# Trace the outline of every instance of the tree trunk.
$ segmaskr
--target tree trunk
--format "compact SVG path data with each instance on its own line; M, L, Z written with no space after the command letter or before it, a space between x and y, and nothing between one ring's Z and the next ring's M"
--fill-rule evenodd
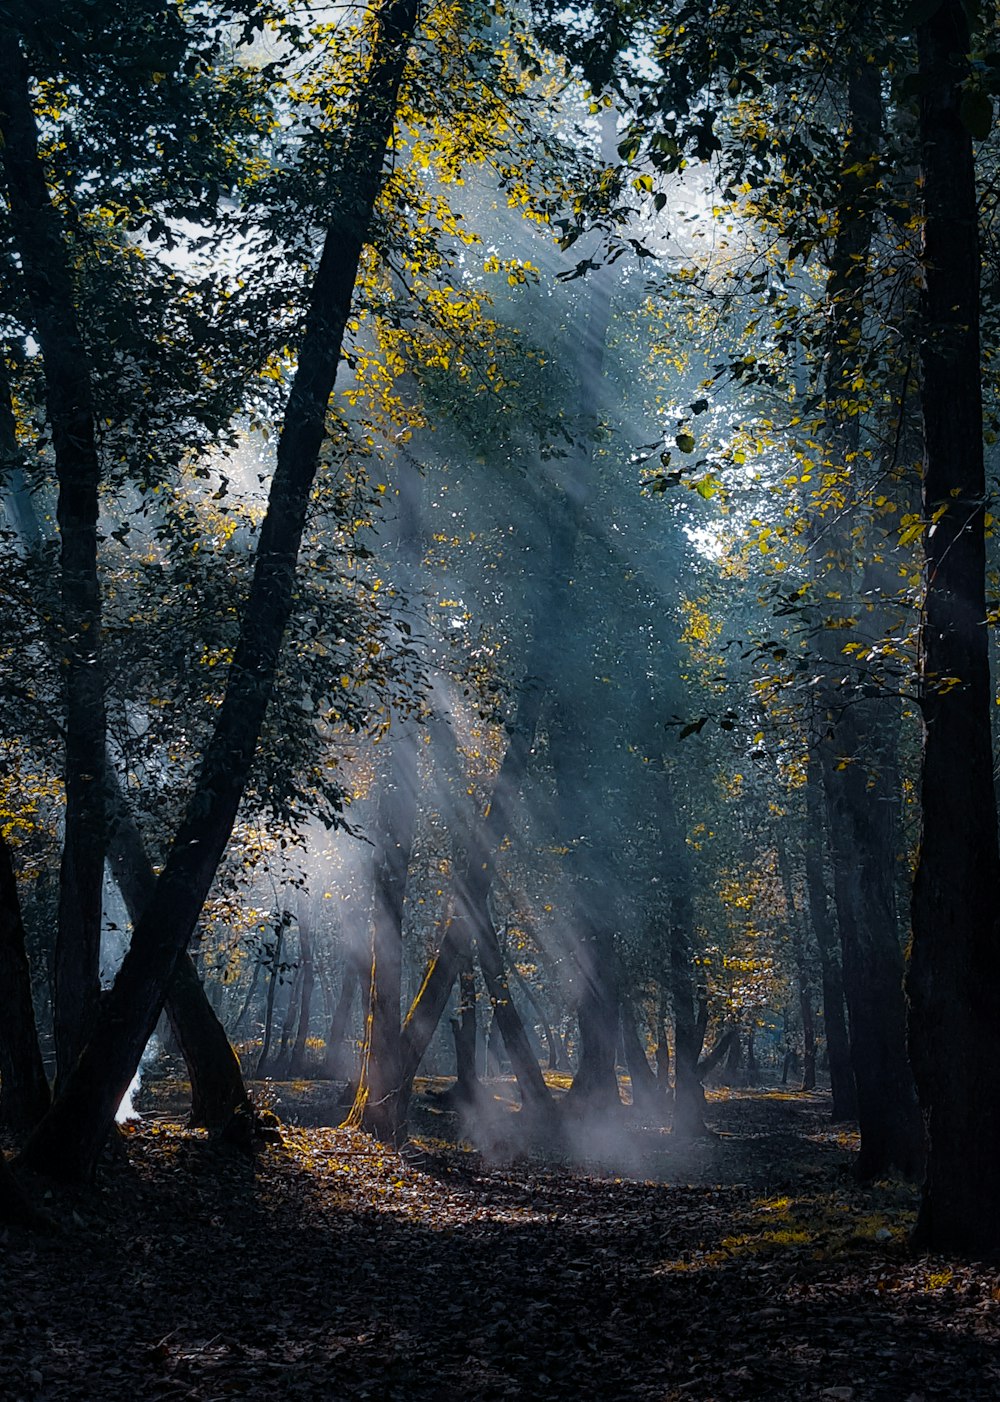
M383 1142L397 1145L406 1139L406 1124L401 1052L402 935L406 881L416 829L418 806L418 740L411 728L405 728L391 749L381 782L376 823L372 936L372 957L368 1015L361 1071L355 1100L344 1125L372 1133Z
M462 923L457 917L448 922L440 947L429 965L421 986L411 1005L401 1031L401 1082L405 1096L409 1097L413 1080L447 1005L455 979L462 963L471 947L470 936Z
M819 953L822 979L823 1013L831 1084L832 1106L831 1119L836 1122L856 1119L857 1100L846 1021L841 965L835 930L830 918L824 871L824 825L822 779L817 755L811 754L808 759L806 795L805 871L811 924Z
M812 989L806 931L801 913L796 903L792 877L786 852L779 846L778 861L792 943L798 990L803 1042L802 1073L802 1091L812 1091L816 1085L816 1039Z
M17 1134L31 1130L49 1108L50 1093L39 1047L31 989L31 979L16 879L10 848L0 827L0 987L3 991L3 1005L0 1020L0 1126Z
M336 1080L353 1074L353 1066L347 1070L344 1044L356 995L361 982L362 958L354 949L348 949L346 957L341 988L331 1019L328 1033L324 1063L324 1075Z
M315 984L315 967L310 914L306 900L303 896L299 901L298 922L300 948L299 952L301 973L302 977L296 1034L291 1054L288 1074L292 1078L304 1076L307 1068L308 1054L307 1043L311 1019L312 1000Z
M366 78L344 146L340 201L324 242L279 442L267 509L258 541L253 577L219 715L190 804L157 882L155 897L133 933L131 946L113 987L103 1002L95 1029L64 1089L25 1147L25 1160L35 1169L72 1180L89 1176L155 1023L178 956L187 947L233 827L274 682L284 630L293 603L296 563L362 250L382 178L385 155L394 127L398 91L417 14L416 0L384 0L375 18Z
M460 998L458 1016L451 1019L456 1057L456 1081L454 1089L456 1097L461 1103L472 1105L476 1103L481 1089L476 1070L477 1025L476 1006L476 982L473 964L470 957L459 972Z
M624 995L621 1000L621 1025L625 1059L631 1085L633 1109L644 1117L658 1121L662 1118L666 1102L663 1086L651 1069L637 1030L634 1007Z
M281 1020L281 1034L272 1074L277 1079L288 1079L292 1043L294 1039L300 1009L303 978L303 969L300 957L295 962L295 970L288 988L288 993Z
M255 1070L255 1079L261 1079L272 1073L269 1064L273 1025L276 992L280 977L281 954L284 941L285 923L281 920L278 926L276 941L269 973L264 1025L261 1049Z
M517 715L481 827L470 834L469 848L455 883L456 899L473 937L494 1017L518 1083L523 1108L536 1117L551 1122L553 1104L519 1015L510 996L503 957L489 910L489 894L495 871L496 855L511 826L511 813L527 768L527 761L536 731L543 690L536 682L526 680L521 689Z
M238 1058L221 1023L210 1004L190 954L185 949L178 958L164 1005L169 1024L185 1061L191 1086L192 1100L189 1123L194 1127L223 1128L238 1108L249 1103ZM109 837L108 866L120 892L134 929L155 892L156 877L138 827L126 802L114 767L109 761L105 771L108 787Z
M819 639L828 675L820 702L827 718L819 746L829 817L829 833L861 1139L858 1173L863 1178L877 1178L894 1169L915 1177L921 1166L922 1138L911 1072L906 1059L903 969L895 895L898 795L895 791L895 741L887 738L898 722L891 699L867 699L837 687L836 679L843 666L843 640L858 630L857 610L842 617L853 595L852 540L847 532L831 545L832 559L824 581L826 597L842 601L841 612L824 618ZM863 54L853 59L848 92L850 125L841 178L841 201L828 290L832 322L825 389L828 416L838 425L831 444L849 488L859 445L859 418L853 381L857 372L849 349L858 344L863 332L867 261L872 236L874 204L867 163L882 143L881 78L880 70Z
M28 69L16 30L6 23L0 24L0 152L6 177L11 227L44 366L45 393L59 485L57 511L60 539L60 579L65 697L65 813L54 965L54 1024L58 1077L61 1083L74 1067L95 1018L100 994L99 964L105 846L104 776L106 729L101 644L101 603L97 569L97 533L100 472L88 360L77 321L73 273L58 213L50 201L40 156Z
M928 1137L927 1173L915 1238L922 1247L939 1252L996 1255L1000 1250L997 1171L1000 1160L1000 946L997 898L1000 874L990 721L991 697L985 594L985 483L982 428L978 221L972 137L963 121L970 38L966 7L958 0L945 0L918 29L924 217L921 359L925 454L923 484L926 565L926 593L920 640L920 681L924 731L921 781L922 831L912 904L913 932L908 979L910 1045Z
M671 1065L670 1047L668 1033L668 1010L669 998L666 990L661 986L658 992L656 1020L657 1030L657 1039L654 1057L657 1081L663 1095L667 1095L669 1088Z

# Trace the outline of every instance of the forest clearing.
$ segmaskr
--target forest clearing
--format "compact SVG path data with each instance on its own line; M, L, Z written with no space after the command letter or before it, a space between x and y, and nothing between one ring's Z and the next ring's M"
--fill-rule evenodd
M856 1402L1000 1397L1000 532L1000 8L965 0L162 0L0 0L0 1400L251 1398L823 1399Z
M284 1126L285 1145L265 1147L253 1163L175 1125L146 1122L127 1133L128 1162L103 1171L97 1192L55 1195L61 1226L53 1236L8 1233L0 1312L0 1365L11 1402L60 1402L79 1399L354 1398L413 1400L594 1397L636 1402L773 1398L863 1402L993 1399L1000 1389L1000 1271L938 1257L914 1260L905 1248L917 1196L898 1182L860 1191L849 1170L856 1137L830 1128L828 1094L764 1090L712 1092L709 1115L719 1137L680 1147L659 1129L622 1126L621 1148L631 1142L630 1175L616 1175L614 1165L522 1154L499 1166L433 1137L399 1154L354 1131Z

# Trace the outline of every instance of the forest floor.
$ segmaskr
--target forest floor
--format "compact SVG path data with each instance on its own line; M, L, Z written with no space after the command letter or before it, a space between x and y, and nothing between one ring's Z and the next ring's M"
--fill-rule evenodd
M860 1189L851 1178L852 1137L830 1126L825 1095L750 1091L715 1094L709 1106L715 1138L681 1148L664 1130L633 1125L624 1110L616 1134L579 1138L556 1158L528 1152L490 1158L447 1142L448 1118L421 1097L416 1147L398 1155L346 1130L285 1124L283 1145L264 1146L251 1162L178 1125L149 1119L127 1130L127 1162L110 1163L88 1191L53 1190L39 1201L57 1224L50 1233L0 1233L0 1397L5 1402L211 1402L226 1399L325 1402L460 1402L504 1398L647 1402L815 1398L835 1402L950 1402L1000 1398L1000 1271L938 1258L910 1259L905 1248L915 1196L898 1183Z

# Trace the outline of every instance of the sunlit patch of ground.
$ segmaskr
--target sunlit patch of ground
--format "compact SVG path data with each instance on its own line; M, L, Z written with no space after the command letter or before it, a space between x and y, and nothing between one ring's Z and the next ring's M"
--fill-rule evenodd
M1000 1273L950 1260L910 1261L903 1245L913 1194L898 1184L862 1190L849 1175L850 1151L817 1141L826 1111L823 1099L739 1093L711 1100L711 1119L720 1136L694 1148L687 1175L616 1176L536 1155L492 1166L485 1157L427 1138L398 1154L355 1132L285 1124L283 1145L263 1148L253 1161L224 1150L205 1135L162 1122L141 1123L125 1136L128 1164L110 1163L87 1192L54 1191L43 1203L61 1225L54 1237L8 1233L0 1241L0 1397L6 1402L215 1402L234 1397L250 1402L434 1402L508 1398L576 1402L583 1396L614 1402L783 1402L825 1398L846 1402L985 1402L999 1397ZM670 1135L641 1129L660 1146Z

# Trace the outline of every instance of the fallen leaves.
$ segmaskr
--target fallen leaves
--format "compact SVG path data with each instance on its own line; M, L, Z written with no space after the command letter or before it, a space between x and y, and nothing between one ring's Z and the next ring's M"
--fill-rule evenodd
M231 1397L253 1402L324 1397L392 1402L529 1398L655 1402L828 1398L833 1402L963 1402L1000 1396L996 1352L1000 1283L997 1272L952 1261L910 1261L901 1243L912 1196L894 1184L863 1193L847 1176L848 1150L824 1137L822 1099L744 1096L712 1104L724 1137L686 1151L657 1131L644 1131L628 1160L646 1166L642 1179L523 1159L500 1167L452 1148L393 1154L358 1133L286 1126L283 1145L264 1148L253 1163L224 1153L197 1132L146 1124L128 1137L129 1166L113 1165L88 1194L58 1194L47 1206L63 1225L55 1239L9 1231L0 1241L0 1395L4 1402L204 1402Z

